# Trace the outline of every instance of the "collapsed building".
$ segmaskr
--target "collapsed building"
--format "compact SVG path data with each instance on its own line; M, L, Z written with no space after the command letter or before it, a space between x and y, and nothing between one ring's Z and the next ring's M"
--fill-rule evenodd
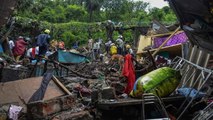
M77 53L58 51L48 58L44 58L44 64L35 63L18 65L10 64L6 66L2 67L2 77L0 85L0 119L4 120L8 118L15 120L20 119L22 120L29 119L67 120L65 119L78 120L127 120L150 119L192 119L196 120L207 119L212 119L212 83L212 58L212 21L212 13L205 10L206 4L199 3L199 6L202 6L204 12L195 13L199 7L195 6L189 11L190 0L184 1L168 1L171 5L178 17L180 22L180 27L176 26L167 27L154 20L152 30L145 35L141 35L138 43L137 54L137 62L135 66L136 78L138 78L132 91L134 96L123 94L127 83L125 77L121 75L121 71L117 62L110 63L110 58L105 57L103 62L89 60L89 52L85 51L81 53ZM8 54L1 57L7 61L13 61L9 53L5 52L7 48L3 47L4 52ZM210 16L204 25L201 21L203 16ZM207 32L202 26L208 26Z

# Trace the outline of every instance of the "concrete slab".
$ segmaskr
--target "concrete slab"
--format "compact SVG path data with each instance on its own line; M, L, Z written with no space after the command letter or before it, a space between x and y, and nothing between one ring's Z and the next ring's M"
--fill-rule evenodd
M31 97L39 88L42 81L42 77L33 77L35 78L31 78L15 81L3 83L0 83L0 105L8 104L12 104L19 105L23 107L24 107L24 111L26 111L26 108L25 103L27 103ZM65 95L65 94L53 81L52 79L49 83L43 100L47 100L55 98L61 96Z

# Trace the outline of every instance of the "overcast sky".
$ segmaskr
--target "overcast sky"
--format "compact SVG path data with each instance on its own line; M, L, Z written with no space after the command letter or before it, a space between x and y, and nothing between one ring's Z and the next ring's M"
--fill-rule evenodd
M151 7L156 7L161 8L165 6L168 6L168 3L163 0L137 0L140 1L149 2Z

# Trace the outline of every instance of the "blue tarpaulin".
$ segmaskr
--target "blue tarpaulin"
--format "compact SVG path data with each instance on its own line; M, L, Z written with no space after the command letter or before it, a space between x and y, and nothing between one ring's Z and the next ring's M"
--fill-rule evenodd
M75 53L63 51L62 50L58 50L55 54L53 54L55 57L56 61L63 63L79 63L87 61L87 60L86 56Z

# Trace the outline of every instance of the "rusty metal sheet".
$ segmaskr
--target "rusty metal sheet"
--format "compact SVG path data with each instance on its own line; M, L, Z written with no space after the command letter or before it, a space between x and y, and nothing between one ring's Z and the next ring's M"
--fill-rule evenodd
M27 103L30 98L33 94L35 92L38 90L42 81L42 77L33 77L35 78L31 78L20 80L9 82L4 83L0 83L0 105L3 104L13 104L20 105L24 107L25 107L24 102ZM65 95L65 93L51 80L48 86L43 100L47 100L61 96Z

